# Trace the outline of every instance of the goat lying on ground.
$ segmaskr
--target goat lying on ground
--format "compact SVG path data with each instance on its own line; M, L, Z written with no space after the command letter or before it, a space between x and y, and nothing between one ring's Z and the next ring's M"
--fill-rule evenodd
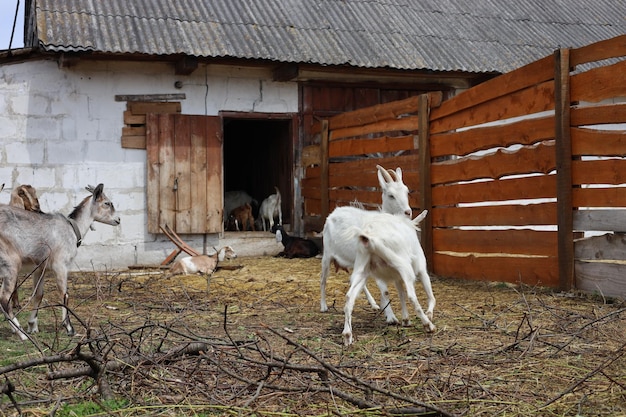
M245 231L250 230L255 231L255 224L251 206L249 203L245 203L245 204L234 209L230 212L229 217L228 226L229 224L228 230Z
M168 277L184 274L186 275L198 273L205 275L211 275L216 270L218 263L223 261L226 259L233 259L237 257L237 255L231 246L224 246L217 251L212 255L207 255L187 256L176 261L170 268Z
M279 189L275 186L276 193L269 196L262 201L259 211L259 218L262 222L263 231L269 230L271 231L274 225L274 221L275 217L278 217L278 224L281 225L282 223L281 195ZM266 228L266 219L269 224L268 230Z
M274 233L276 233L276 241L282 243L284 247L284 250L276 255L277 257L296 258L308 258L316 256L319 252L319 249L313 241L303 238L288 235L284 230L282 225L274 225L271 230Z
M353 343L351 316L356 296L360 293L366 282L368 276L373 276L376 280L395 285L400 298L402 313L402 325L406 326L410 325L409 313L406 304L406 297L412 303L419 317L427 332L432 332L437 329L431 321L435 302L426 265L426 259L417 235L418 224L423 218L423 213L412 221L406 218L385 213L373 213L364 217L362 226L352 229L353 238L358 240L353 272L350 279L351 284L346 296L346 301L344 309L345 319L343 334L345 346ZM421 282L429 298L429 308L425 314L417 300L414 284L416 276L420 277Z
M31 212L9 206L0 206L0 276L3 280L0 292L0 305L8 318L13 329L17 331L22 341L27 338L13 312L9 301L16 288L18 272L24 261L31 261L37 265L44 264L53 271L62 302L62 323L70 336L74 334L67 308L69 297L67 289L67 275L69 267L76 254L84 236L94 221L112 225L120 225L120 220L112 203L103 192L103 185L99 183L91 196L84 198L68 217L58 213L51 214ZM44 286L43 277L34 277L34 308L29 319L28 331L33 333L38 332L37 311L43 297Z
M324 312L328 310L326 299L326 283L330 268L332 261L337 269L347 269L353 267L356 255L357 241L353 239L346 239L350 234L345 232L354 227L362 227L362 213L367 211L352 207L338 207L327 217L323 232L323 253L321 265L320 290L321 296L320 302L321 306L320 310ZM399 167L394 171L385 169L377 164L377 174L382 193L382 211L388 213L410 217L412 213L408 198L409 190L402 180L402 171ZM397 319L388 303L387 289L384 282L379 282L378 286L381 293L381 304L384 308L387 323L398 323ZM379 308L365 285L363 289L370 304L375 308Z

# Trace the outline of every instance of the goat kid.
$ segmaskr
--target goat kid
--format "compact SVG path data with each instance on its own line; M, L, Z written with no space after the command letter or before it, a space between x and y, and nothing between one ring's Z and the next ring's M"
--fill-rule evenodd
M234 209L230 212L229 217L228 226L228 230L245 231L249 229L255 232L255 223L254 218L252 212L252 207L249 203L245 203L245 204Z
M274 225L271 230L272 233L276 233L276 241L282 243L285 250L277 254L276 257L285 257L290 259L295 258L307 258L314 257L320 252L318 247L312 240L288 235L285 231L282 225Z
M336 270L341 269L347 270L353 267L355 260L357 245L356 239L352 239L346 232L352 228L362 226L363 222L362 214L369 211L352 207L338 207L328 216L323 231L323 253L321 266L320 289L321 298L320 303L322 312L328 311L326 300L326 284L331 262L335 265ZM376 165L379 184L382 190L382 212L410 217L412 213L408 199L409 189L402 181L402 171L399 166L395 171L387 170L380 165ZM399 323L388 302L388 292L384 282L379 282L378 286L381 293L381 300L388 323ZM365 285L363 289L370 305L375 309L379 309L378 305Z
M437 329L431 321L435 303L430 280L426 266L426 259L416 232L419 223L424 217L424 212L412 221L406 218L385 213L373 213L365 218L361 228L354 227L351 232L358 242L353 272L350 279L351 284L346 296L346 301L344 309L345 318L344 329L342 333L346 347L353 343L351 317L356 297L362 290L369 276L373 276L376 280L395 285L399 295L402 311L402 325L409 326L410 322L408 310L406 306L406 298L412 303L418 316L427 332L433 332ZM417 299L414 284L418 275L429 299L429 307L425 314Z
M236 208L246 204L247 203L253 206L258 207L258 202L245 191L239 190L234 191L228 191L224 193L224 223L227 223L228 217L232 211Z
M234 259L238 256L231 246L224 246L217 251L212 255L207 255L187 256L176 261L170 268L168 276L169 277L182 274L186 275L198 273L205 275L210 275L217 269L218 263L223 261L226 259Z
M69 267L76 254L84 236L94 221L116 226L120 224L120 219L116 212L113 204L103 192L103 183L94 188L93 194L83 199L68 217L58 213L36 213L9 206L0 206L0 276L3 280L0 290L0 306L9 320L13 330L17 331L22 341L27 338L12 310L9 300L16 289L18 272L25 261L51 268L55 276L57 287L62 299L62 323L69 335L73 335L74 331L67 309L69 298L67 287L67 276ZM38 332L37 312L43 297L44 286L43 277L34 277L34 307L29 319L28 331L32 333Z
M274 225L274 221L275 217L278 217L278 224L282 225L281 195L279 189L275 186L276 193L269 196L262 201L259 211L259 217L262 222L263 231L269 230L271 231ZM269 224L269 228L266 230L266 219Z

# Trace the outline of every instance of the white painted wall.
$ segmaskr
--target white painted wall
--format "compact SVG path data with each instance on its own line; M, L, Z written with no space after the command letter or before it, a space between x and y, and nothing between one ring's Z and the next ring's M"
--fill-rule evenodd
M147 233L146 186L146 150L123 149L120 141L126 102L115 102L115 95L185 93L187 98L182 101L182 114L217 115L219 111L266 112L294 113L298 111L298 84L273 82L269 70L201 65L191 76L175 76L172 64L80 61L75 67L59 69L55 61L33 61L0 66L0 183L5 183L5 190L0 195L0 203L8 203L11 189L20 184L30 184L37 189L43 211L68 213L88 194L83 187L103 183L107 194L114 202L122 220L120 227L96 224L96 230L88 233L75 261L75 270L96 270L124 268L133 264L158 264L172 251L173 245L165 237ZM202 248L204 243L202 237L183 236L195 248ZM268 238L268 253L276 253L282 246ZM215 234L206 242L209 247L221 244ZM173 86L176 81L182 81L183 86L180 90ZM238 252L245 255L245 249Z

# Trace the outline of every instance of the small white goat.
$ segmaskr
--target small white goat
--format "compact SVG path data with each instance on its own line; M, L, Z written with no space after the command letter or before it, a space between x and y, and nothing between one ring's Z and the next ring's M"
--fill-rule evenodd
M70 336L74 334L67 308L69 297L67 289L67 275L69 267L76 254L84 236L94 221L112 225L119 225L120 221L113 204L103 192L103 183L94 188L93 194L83 199L68 217L58 213L53 214L32 212L9 206L0 206L0 277L3 281L0 291L0 305L9 319L13 330L17 331L22 340L27 339L17 319L13 314L12 307L9 301L16 289L18 272L25 260L37 264L45 263L54 273L62 304L62 323ZM44 294L44 280L34 276L35 283L34 300L34 309L30 315L28 329L32 333L38 332L37 312Z
M321 297L320 303L322 312L328 311L326 300L326 283L332 261L337 269L341 268L346 270L353 267L356 255L357 241L351 238L351 234L346 232L354 227L361 228L363 223L363 213L369 213L369 211L349 206L336 208L327 218L323 231L323 253L321 267L320 289ZM399 166L395 171L389 170L377 165L377 174L382 193L382 212L410 217L412 213L408 199L409 190L402 180L402 171ZM378 286L381 293L381 300L388 323L399 323L388 303L388 292L384 282L379 282ZM363 289L370 305L376 309L380 309L365 285Z
M233 259L237 257L237 255L231 246L225 246L212 255L207 255L187 256L176 261L170 268L168 276L169 277L176 275L184 274L186 275L198 273L205 275L211 275L216 270L218 263L223 261L226 259Z
M385 213L371 213L365 217L361 228L356 227L348 232L358 241L353 272L350 279L351 284L346 296L346 301L344 309L345 319L343 334L345 346L353 343L351 316L356 297L364 287L368 276L373 276L376 280L395 285L399 295L402 311L402 325L409 326L410 322L408 310L406 306L406 297L412 303L419 317L427 332L432 332L437 329L431 321L435 302L427 269L425 256L417 236L418 224L424 218L425 213L421 214L412 221L404 217L392 215ZM429 307L425 314L417 299L414 284L418 275L429 299Z
M269 196L262 201L259 212L259 218L262 222L263 231L271 230L274 225L274 218L277 217L279 218L278 224L282 225L281 195L279 189L275 186L276 193ZM269 228L266 229L266 219L269 223Z

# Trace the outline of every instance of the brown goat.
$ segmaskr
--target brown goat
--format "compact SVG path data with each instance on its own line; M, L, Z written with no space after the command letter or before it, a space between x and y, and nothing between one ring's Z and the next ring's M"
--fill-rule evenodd
M247 231L250 227L253 231L257 230L255 229L254 218L252 212L252 207L249 203L245 203L245 204L236 208L231 211L229 218L229 224L232 220L235 224L235 230Z
M19 185L12 190L9 205L31 211L41 213L40 205L35 188L27 184L25 185ZM12 295L11 301L13 308L17 310L21 308L19 301L19 297L17 289ZM4 188L4 184L1 185L0 192Z

